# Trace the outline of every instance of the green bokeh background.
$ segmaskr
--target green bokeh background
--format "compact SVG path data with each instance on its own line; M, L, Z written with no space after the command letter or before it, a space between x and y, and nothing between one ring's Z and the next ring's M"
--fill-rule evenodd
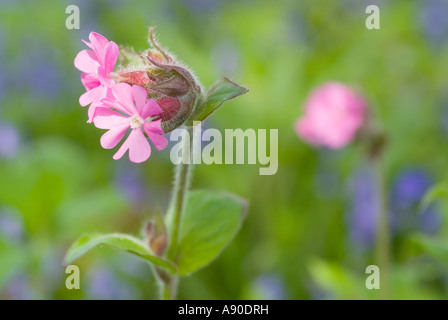
M424 1L395 0L374 2L381 7L381 30L367 30L365 25L367 1L270 1L266 0L226 1L71 1L0 1L0 72L9 85L0 95L0 120L15 124L21 136L20 150L13 157L0 159L0 206L16 213L23 223L23 236L18 242L0 238L0 298L15 298L14 291L22 292L18 297L45 299L91 299L97 297L149 299L158 297L151 269L134 257L101 247L77 261L81 271L81 290L65 289L65 270L61 265L63 254L73 240L85 231L140 233L144 219L167 207L173 171L168 149L153 153L145 164L131 164L126 157L118 161L111 159L115 151L102 149L99 142L102 131L86 123L86 110L79 106L78 99L84 90L72 62L90 31L97 31L116 43L132 46L139 51L147 48L147 28L156 24L159 41L193 69L206 88L224 74L249 88L248 94L227 103L204 124L220 130L237 128L279 129L279 169L274 176L259 176L259 165L200 165L195 167L193 188L208 188L229 191L250 200L249 214L239 234L218 259L205 269L181 281L180 299L260 299L274 297L290 299L370 299L378 297L378 292L365 289L365 266L376 263L373 248L361 252L355 249L349 237L346 220L349 198L346 186L351 174L365 163L362 149L357 142L339 151L319 150L306 145L295 134L294 123L303 111L303 102L313 88L327 81L336 80L352 85L365 95L375 116L388 134L388 146L385 162L386 183L390 185L396 172L407 166L423 167L438 183L444 180L448 159L448 137L442 123L445 113L448 64L446 43L432 43L425 34L420 16ZM447 249L429 250L414 244L418 230L393 239L393 299L447 299L448 295ZM140 177L147 195L138 201L129 198L116 182L118 174L126 176L128 170ZM65 8L70 4L77 4L81 11L81 30L67 30ZM335 180L331 186L315 182L322 171L331 173ZM442 224L435 238L448 244L446 224ZM440 205L442 215L447 216L443 200ZM102 280L92 281L96 273Z

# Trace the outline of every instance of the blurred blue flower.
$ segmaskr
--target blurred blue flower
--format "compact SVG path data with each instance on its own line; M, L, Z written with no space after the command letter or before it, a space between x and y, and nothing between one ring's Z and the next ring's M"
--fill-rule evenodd
M419 168L408 168L400 171L395 179L391 190L389 202L391 213L393 217L393 226L396 231L420 230L426 233L435 233L439 228L442 218L437 206L435 205L430 206L422 211L419 206L422 199L433 183L426 172Z
M422 211L419 210L419 204L425 194L429 189L431 185L431 180L425 172L417 168L401 170L393 183L392 187L389 194L389 217L391 228L394 232L400 232L412 230L419 230L426 233L435 233L439 228L442 218L438 209L435 205L429 207ZM379 200L375 184L373 172L367 168L363 168L355 173L350 184L350 190L352 197L348 217L348 221L350 232L350 238L356 247L363 249L370 247L375 242L376 226L376 217L379 210Z
M18 152L20 145L20 135L17 129L13 124L0 121L0 158L10 158L14 156Z
M0 238L5 239L11 242L19 242L23 239L24 235L24 228L21 214L16 210L12 208L8 207L0 207Z
M89 270L88 279L88 298L96 300L127 300L138 299L137 289L131 284L119 278L110 270L106 268L100 267Z
M19 275L11 280L6 287L5 292L6 299L13 300L30 300L36 298L29 278L27 275Z
M349 187L349 192L351 197L348 215L348 222L350 238L354 246L360 249L366 249L374 244L376 232L376 217L379 210L379 201L375 179L372 170L367 167L363 167L355 172L350 180Z
M284 284L282 280L278 275L274 274L266 274L256 278L254 285L254 289L257 299L268 300L282 300L286 299L286 295L285 288Z
M448 36L448 1L444 0L425 0L420 14L420 18L423 25L425 35L431 43L436 45L441 43L445 43Z
M116 185L119 189L125 196L130 203L135 203L140 204L144 202L146 197L148 193L145 186L143 179L143 171L141 166L130 164L132 163L126 163L121 166L118 169L114 180Z
M432 183L428 176L423 170L416 168L406 169L400 171L393 184L391 194L391 206L397 209L408 209L415 206L419 202L426 192L430 187Z
M58 63L58 59L59 49L53 46L34 40L26 39L22 41L27 44L27 50L21 53L16 64L16 73L13 77L14 87L20 90L25 90L29 92L36 98L53 100L57 98L61 92L64 81L61 71L61 67Z
M423 233L430 234L435 234L438 232L443 221L441 213L436 205L431 205L418 215L418 224L419 228Z

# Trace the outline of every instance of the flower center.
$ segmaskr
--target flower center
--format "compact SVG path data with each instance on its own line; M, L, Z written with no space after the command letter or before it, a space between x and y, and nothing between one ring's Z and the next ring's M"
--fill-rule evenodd
M135 115L129 118L130 127L133 129L141 127L144 123L144 121L139 115Z

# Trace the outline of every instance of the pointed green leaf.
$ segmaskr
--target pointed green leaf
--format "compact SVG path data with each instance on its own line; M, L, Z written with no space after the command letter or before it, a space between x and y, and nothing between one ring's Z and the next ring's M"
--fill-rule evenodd
M442 200L446 202L448 199L448 184L446 183L441 183L432 187L425 195L421 203L422 210L425 209L434 202L438 200Z
M421 247L425 253L443 262L448 263L448 239L444 238L434 238L426 236L420 235L415 235L411 237L412 241Z
M187 275L207 265L213 261L229 243L239 230L246 215L247 207L247 202L232 195L201 190L191 192L188 196L180 230L180 241L176 256L176 260L178 264L178 274L183 275Z
M199 106L194 115L191 119L194 121L201 121L205 119L212 113L217 109L226 101L248 92L248 89L239 85L224 77L214 84L207 92L205 96L204 102Z
M176 266L172 263L154 255L149 249L143 241L132 236L125 234L113 233L115 234L101 234L93 233L91 234L86 234L82 236L72 244L64 259L64 264L68 265L97 246L103 244L109 245L119 250L131 253L157 266L168 269L171 273L176 271Z

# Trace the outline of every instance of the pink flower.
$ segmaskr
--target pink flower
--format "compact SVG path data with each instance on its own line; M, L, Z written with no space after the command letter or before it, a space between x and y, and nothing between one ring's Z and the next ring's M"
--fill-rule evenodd
M137 163L145 161L150 157L151 151L150 145L144 134L144 131L154 145L157 150L163 150L168 144L167 138L163 137L164 132L161 127L161 119L155 121L152 117L163 113L158 104L153 99L147 99L147 92L145 88L136 85L132 86L124 83L116 84L112 89L112 93L116 100L106 99L101 100L103 107L97 108L96 114L93 122L97 128L109 130L101 137L101 144L103 148L108 149L114 148L122 139L129 128L132 129L128 137L113 157L115 160L120 159L128 149L130 161Z
M91 50L86 49L79 52L75 59L74 64L76 68L82 71L81 80L87 91L79 98L79 103L83 106L91 105L88 111L89 118L88 122L92 122L96 109L100 104L101 99L106 98L113 98L111 89L115 84L114 80L108 77L113 70L116 63L119 51L117 44L111 41L109 42L106 38L99 34L91 32L89 36L90 43L83 41Z
M367 108L365 100L352 89L344 84L334 82L330 82L319 87L312 92L305 104L305 115L297 121L295 127L297 133L302 139L311 144L317 146L325 146L332 149L338 149L344 147L353 140L357 131L362 125L364 121Z

